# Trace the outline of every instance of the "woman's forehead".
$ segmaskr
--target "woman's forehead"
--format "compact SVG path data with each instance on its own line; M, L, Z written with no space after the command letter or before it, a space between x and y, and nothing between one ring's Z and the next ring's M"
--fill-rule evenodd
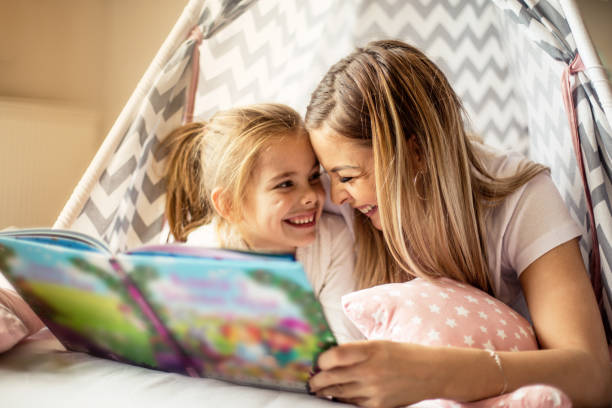
M364 145L358 140L346 137L328 127L310 132L311 143L318 158L321 163L328 171L339 166L363 166L363 162L371 159L372 151L370 147Z

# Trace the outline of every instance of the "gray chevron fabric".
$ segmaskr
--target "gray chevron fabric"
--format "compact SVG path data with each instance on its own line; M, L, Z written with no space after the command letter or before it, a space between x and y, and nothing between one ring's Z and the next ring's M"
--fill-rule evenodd
M581 247L586 258L590 251L585 197L572 148L569 127L560 92L560 75L576 53L572 34L557 2L552 0L409 0L304 1L300 0L193 0L202 12L198 19L204 38L200 46L199 84L195 102L195 119L206 119L217 110L257 102L271 101L289 104L303 114L310 94L328 67L358 46L378 38L396 38L416 45L440 65L463 100L474 130L489 144L518 150L551 167L553 177L573 215L586 228ZM101 237L116 251L159 240L164 217L164 184L161 176L165 154L155 148L168 132L180 124L188 88L194 39L186 36L159 74L153 86L130 121L126 134L71 228ZM602 271L610 299L612 245L612 220L610 208L611 131L587 76L583 73L574 76L574 95L589 186L593 199L602 260Z
M559 4L553 0L531 1L495 0L505 17L502 31L507 37L506 45L509 49L511 64L517 74L527 109L531 158L550 166L552 175L574 217L583 225L585 232L581 241L581 247L586 265L592 249L590 230L596 228L600 251L604 302L608 315L608 324L612 323L612 316L610 306L612 278L612 211L610 206L612 169L611 165L612 143L611 123L605 115L588 77L582 72L574 76L572 96L578 120L578 129L586 175L595 217L595 226L590 225L583 185L574 154L570 129L562 97L561 84L562 73L573 60L577 53L573 37Z

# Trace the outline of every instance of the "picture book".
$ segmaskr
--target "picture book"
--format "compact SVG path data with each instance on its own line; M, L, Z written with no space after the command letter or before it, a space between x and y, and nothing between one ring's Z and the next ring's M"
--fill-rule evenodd
M47 229L0 232L0 270L67 349L149 368L229 381L242 384L292 391L305 392L309 373L318 354L336 343L301 265L290 256L258 254L221 249L201 248L172 244L145 247L114 255L103 242L78 232Z

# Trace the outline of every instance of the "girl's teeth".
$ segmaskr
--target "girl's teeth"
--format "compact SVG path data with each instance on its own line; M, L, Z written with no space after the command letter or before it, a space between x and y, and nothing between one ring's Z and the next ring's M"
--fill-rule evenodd
M308 217L310 218L293 219L287 220L290 222L294 224L304 224L313 222L314 217Z

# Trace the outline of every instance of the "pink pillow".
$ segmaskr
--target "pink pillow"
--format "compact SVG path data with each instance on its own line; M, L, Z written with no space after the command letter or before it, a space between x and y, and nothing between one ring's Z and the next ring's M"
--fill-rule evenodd
M375 339L417 343L422 345L467 347L503 351L534 350L538 348L534 332L528 321L502 302L475 288L443 277L432 282L417 278L407 283L382 285L347 294L341 298L345 314L368 339ZM410 406L422 408L434 407L445 408L494 408L498 407L515 408L572 408L571 400L559 389L545 385L529 385L504 395L467 403L444 399L426 400Z
M17 293L10 289L0 288L0 353L5 351L11 348L21 340L31 334L35 333L41 329L44 325L24 301Z
M23 322L10 310L4 305L0 304L0 353L5 351L11 348L22 339L28 335L28 331Z
M534 332L528 321L502 302L475 288L447 278L441 278L433 281L417 278L405 283L381 285L344 295L342 299L345 314L368 339L381 339L415 343L423 345L466 347L505 351L534 350L538 348Z
M537 384L522 387L510 393L499 396L472 402L461 402L445 399L425 400L409 406L411 408L516 408L572 408L572 403L568 396L557 388L550 386Z

